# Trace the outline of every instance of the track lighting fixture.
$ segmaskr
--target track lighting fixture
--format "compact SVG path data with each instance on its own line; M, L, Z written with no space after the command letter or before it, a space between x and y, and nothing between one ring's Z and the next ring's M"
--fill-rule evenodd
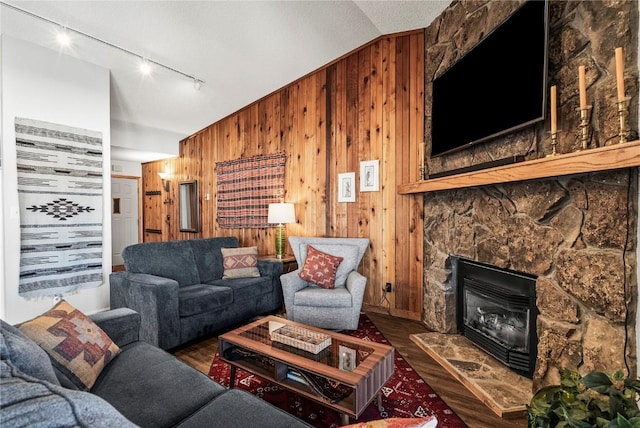
M50 19L13 5L0 1L0 6L5 7L45 22L56 26L61 29L56 37L58 42L61 46L69 46L71 42L71 33L85 37L94 41L119 50L142 60L140 67L140 71L146 75L150 74L153 67L160 67L181 75L193 81L195 90L199 90L204 81L194 76L145 57L132 51L81 31L63 25Z

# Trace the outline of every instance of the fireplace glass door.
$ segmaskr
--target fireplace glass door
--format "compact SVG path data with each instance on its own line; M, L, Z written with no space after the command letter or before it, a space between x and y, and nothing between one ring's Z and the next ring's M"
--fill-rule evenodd
M513 307L507 302L494 300L492 297L486 296L468 287L465 291L464 308L464 318L465 328L474 330L479 334L485 336L490 340L496 341L508 349L523 352L529 352L528 336L530 327L528 323L530 317L529 308Z

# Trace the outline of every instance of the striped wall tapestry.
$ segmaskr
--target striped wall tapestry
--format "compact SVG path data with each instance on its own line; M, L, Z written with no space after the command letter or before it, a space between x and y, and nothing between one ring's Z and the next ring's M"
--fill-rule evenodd
M221 228L267 228L268 204L280 202L284 195L284 181L286 153L261 155L216 163L217 185L217 221Z
M25 297L49 296L72 292L79 289L100 286L102 282L102 229L103 215L102 136L100 132L22 118L15 119L18 189L20 212L21 244L19 294Z

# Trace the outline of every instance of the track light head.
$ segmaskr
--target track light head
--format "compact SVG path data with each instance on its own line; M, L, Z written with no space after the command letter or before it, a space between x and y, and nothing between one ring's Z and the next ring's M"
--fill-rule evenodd
M151 75L152 69L151 65L148 60L142 58L142 60L139 67L140 72L145 76Z
M61 27L56 36L57 41L60 46L62 47L66 47L70 46L71 42L71 39L68 32L66 28L62 27Z

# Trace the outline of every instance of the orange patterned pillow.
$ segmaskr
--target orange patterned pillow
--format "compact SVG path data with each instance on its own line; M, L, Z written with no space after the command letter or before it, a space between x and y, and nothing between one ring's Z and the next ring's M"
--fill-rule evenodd
M307 256L303 267L299 275L301 279L319 286L323 288L330 289L335 287L336 272L343 258L331 255L320 251L309 245L307 247Z
M105 366L120 352L120 348L88 317L68 303L63 299L51 309L38 317L20 324L18 328L47 352L54 367L61 372L80 389L86 391L91 388Z

